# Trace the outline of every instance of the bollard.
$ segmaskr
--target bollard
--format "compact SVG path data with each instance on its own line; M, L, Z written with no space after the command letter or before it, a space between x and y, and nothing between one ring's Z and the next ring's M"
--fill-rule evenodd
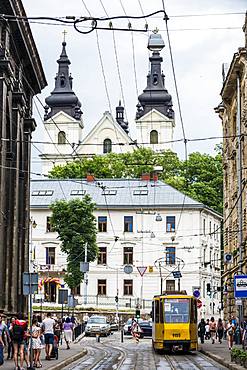
M96 334L96 342L98 342L99 344L100 340L100 335L98 334Z
M121 343L123 343L124 339L123 341L124 337L124 332L122 328L121 330Z

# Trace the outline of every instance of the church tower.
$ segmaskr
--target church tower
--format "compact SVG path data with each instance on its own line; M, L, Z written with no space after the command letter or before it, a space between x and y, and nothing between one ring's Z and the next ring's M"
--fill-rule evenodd
M160 51L165 47L164 42L160 34L156 33L150 35L148 43L148 49L153 52L150 58L151 70L147 77L147 86L138 98L136 118L137 138L137 143L145 143L139 146L149 147L156 151L169 149L173 149L171 143L165 143L173 140L173 133L175 124L174 117L174 112L172 106L172 98L165 87L165 77L161 69L161 64L163 59L160 55Z
M64 39L62 46L62 51L60 57L57 61L58 65L58 72L55 78L55 86L50 96L45 99L46 104L45 109L44 122L46 133L46 141L54 144L44 144L44 152L41 156L43 164L42 169L45 174L55 165L64 164L68 161L71 161L76 152L78 144L81 142L82 138L83 123L82 118L81 104L78 98L72 88L72 83L73 79L69 72L69 67L71 63L66 52L66 43Z

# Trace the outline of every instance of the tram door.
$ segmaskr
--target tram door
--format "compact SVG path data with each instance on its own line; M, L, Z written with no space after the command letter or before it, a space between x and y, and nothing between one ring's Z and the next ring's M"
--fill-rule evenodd
M154 301L154 324L153 326L155 329L154 333L155 341L159 341L163 342L164 334L164 324L163 326L164 320L164 312L163 301L162 299L158 299Z

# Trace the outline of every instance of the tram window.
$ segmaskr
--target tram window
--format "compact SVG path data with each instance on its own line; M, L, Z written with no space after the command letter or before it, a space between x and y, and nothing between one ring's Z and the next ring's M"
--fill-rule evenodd
M160 323L164 323L164 315L163 304L163 300L160 300Z
M193 323L197 323L197 311L196 302L192 300L191 303L191 313L190 322Z
M159 300L155 300L155 322L158 323L159 323Z
M164 304L165 322L170 323L185 323L189 322L189 317L190 303L189 299L179 298L173 299L166 299L164 300Z

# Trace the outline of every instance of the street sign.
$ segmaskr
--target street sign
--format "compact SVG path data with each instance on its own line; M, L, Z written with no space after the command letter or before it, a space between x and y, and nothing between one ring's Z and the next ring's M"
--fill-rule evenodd
M153 273L153 266L149 266L148 272L151 273Z
M235 275L234 278L234 297L237 298L247 298L247 275Z
M202 306L202 302L199 298L197 301L197 307L199 310Z
M143 266L141 267L137 267L137 269L140 275L143 276L147 269L146 265L145 267Z
M181 278L182 276L181 272L179 271L173 271L172 273L174 278Z
M224 256L224 262L227 263L232 263L233 261L233 257L231 253L225 253Z
M127 265L125 265L124 268L124 272L127 274L131 274L133 271L133 266L129 264Z
M34 294L37 290L38 292L38 273L34 273L24 272L23 275L23 295L27 295Z
M193 295L195 298L199 298L200 296L200 291L199 290L195 290L193 291Z
M80 262L80 271L84 273L88 272L89 270L89 262Z
M68 289L59 289L58 292L59 293L58 298L58 303L61 304L67 304L68 302Z

